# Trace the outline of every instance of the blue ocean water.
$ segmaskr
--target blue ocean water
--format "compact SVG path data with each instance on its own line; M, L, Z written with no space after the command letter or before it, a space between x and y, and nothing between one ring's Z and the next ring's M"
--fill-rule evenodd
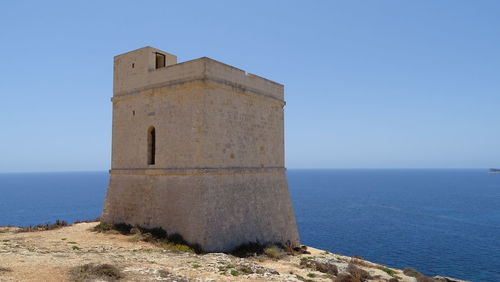
M302 243L345 255L359 255L366 259L399 268L410 266L430 276L438 274L476 281L500 281L500 175L489 174L484 170L291 170L287 172L289 185ZM60 219L68 221L96 218L101 214L109 175L105 172L80 172L76 173L28 173L0 174L0 225L31 225L50 222Z
M52 222L58 219L74 222L78 220L95 219L101 214L110 175L106 172L65 172L63 173L22 173L0 174L0 225L26 226Z
M302 243L346 255L359 255L366 259L399 268L410 266L428 275L442 275L477 281L500 281L500 174L488 174L486 170L289 170L288 179Z

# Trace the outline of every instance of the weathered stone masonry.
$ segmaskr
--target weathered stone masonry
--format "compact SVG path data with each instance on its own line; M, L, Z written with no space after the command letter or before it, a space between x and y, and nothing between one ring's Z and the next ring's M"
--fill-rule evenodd
M200 244L206 251L228 251L245 242L290 242L296 246L299 241L285 174L284 161L284 112L284 90L282 85L208 58L202 58L177 64L175 56L150 47L146 47L114 57L114 72L112 163L110 182L102 218L106 222L121 222L148 227L161 227L170 232L180 233L188 242Z

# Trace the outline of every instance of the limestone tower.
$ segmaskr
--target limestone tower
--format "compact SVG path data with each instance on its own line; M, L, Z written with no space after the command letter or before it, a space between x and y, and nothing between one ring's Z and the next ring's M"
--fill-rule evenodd
M180 233L189 243L198 243L206 251L229 251L242 243L253 242L291 242L295 247L299 241L285 174L284 161L284 86L277 83L205 57L177 64L177 57L149 46L114 57L114 77L112 143L112 167L110 171L110 182L101 221L112 223L125 223L147 227L161 227L169 233Z

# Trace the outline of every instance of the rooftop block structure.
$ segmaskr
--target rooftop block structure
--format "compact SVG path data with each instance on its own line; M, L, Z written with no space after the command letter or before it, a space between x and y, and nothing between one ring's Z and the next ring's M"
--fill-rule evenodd
M101 221L112 223L126 223L148 228L161 227L169 233L180 233L189 243L198 244L206 251L229 251L242 244L251 242L300 244L287 184L284 165L284 87L280 84L205 57L177 64L177 57L157 49L146 47L114 57L114 73L112 143L112 166L110 172L110 182Z

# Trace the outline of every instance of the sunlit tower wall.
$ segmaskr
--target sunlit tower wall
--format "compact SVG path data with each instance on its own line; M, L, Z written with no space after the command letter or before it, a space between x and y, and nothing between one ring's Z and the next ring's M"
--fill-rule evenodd
M179 233L190 243L197 243L206 251L229 251L241 244L250 242L291 244L297 247L299 240L287 184L284 165L284 89L283 85L205 57L177 64L177 57L149 46L114 57L113 119L112 126L112 161L109 186L101 221L111 223L125 223L149 228L160 227L169 233Z

